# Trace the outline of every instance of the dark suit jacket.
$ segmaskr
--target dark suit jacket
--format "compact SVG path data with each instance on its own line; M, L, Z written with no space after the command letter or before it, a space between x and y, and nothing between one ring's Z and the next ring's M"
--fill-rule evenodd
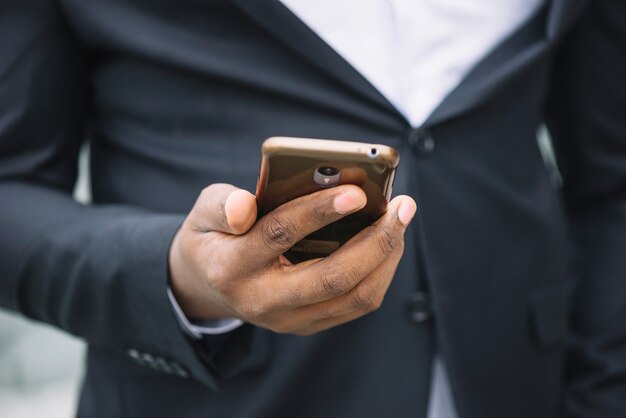
M433 352L438 349L446 363L460 418L616 417L626 414L626 202L626 3L622 1L549 0L545 8L474 67L463 83L442 102L422 128L416 130L361 76L276 0L3 0L0 9L0 305L83 337L89 343L88 366L79 408L79 416L274 417L423 417ZM405 255L381 309L366 317L309 338L279 335L247 325L230 334L193 342L182 332L166 296L168 245L202 187L214 182L229 182L253 191L262 139L275 134L381 142L398 148L402 157L395 190L415 196L421 209L408 234ZM85 137L91 140L93 206L83 206L72 201L77 155ZM559 187L537 148L536 131L545 120L551 130L563 184Z

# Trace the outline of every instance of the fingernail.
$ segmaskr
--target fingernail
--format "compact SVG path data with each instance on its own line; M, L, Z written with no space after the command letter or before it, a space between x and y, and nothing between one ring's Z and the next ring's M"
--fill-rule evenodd
M352 212L363 207L364 205L363 199L361 195L354 191L347 191L337 196L336 196L333 202L334 209L340 214L344 214Z
M417 209L415 203L411 200L403 200L400 204L398 211L398 217L401 222L404 226L408 226L415 214Z
M228 195L224 203L224 215L226 219L227 226L237 231L248 222L251 215L249 213L249 205L245 204L248 202L241 196L246 196L251 195L248 191L241 189L232 192ZM227 232L226 230L221 232Z
M227 225L231 227L233 226L232 223L233 220L228 216L232 211L234 204L233 202L234 200L233 196L234 192L231 192L227 197L224 203L224 216L226 220Z

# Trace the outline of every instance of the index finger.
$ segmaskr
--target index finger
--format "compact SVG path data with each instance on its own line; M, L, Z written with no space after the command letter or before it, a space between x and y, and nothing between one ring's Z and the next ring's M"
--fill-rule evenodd
M332 188L319 191L293 200L284 204L266 215L258 221L246 235L242 236L238 243L241 252L250 262L258 267L262 267L275 263L277 258L299 241L313 232L354 212L365 206L366 202L366 195L359 187L351 185L342 185Z
M390 203L387 213L374 224L363 230L340 248L326 258L316 260L303 266L297 265L292 268L298 273L287 276L275 291L280 292L280 288L286 289L291 295L298 295L290 301L292 306L303 306L321 302L332 299L349 292L374 270L398 248L402 245L404 232L416 210L416 203L409 196L398 196ZM300 289L296 293L289 289Z

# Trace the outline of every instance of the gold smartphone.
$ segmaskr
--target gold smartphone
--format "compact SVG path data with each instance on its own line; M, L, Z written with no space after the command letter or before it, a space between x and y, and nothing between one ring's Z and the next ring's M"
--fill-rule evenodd
M399 154L394 148L384 145L344 141L286 137L273 137L264 141L262 148L262 160L256 195L259 219L279 206L291 200L322 189L344 184L353 184L362 188L367 195L367 203L364 208L311 234L293 246L285 255L291 262L295 263L314 258L325 257L337 249L360 231L374 222L385 212L391 195L395 171L399 161Z

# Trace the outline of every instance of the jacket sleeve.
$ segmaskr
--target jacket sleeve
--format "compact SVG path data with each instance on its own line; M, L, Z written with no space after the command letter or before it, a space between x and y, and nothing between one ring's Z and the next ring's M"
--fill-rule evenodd
M85 206L72 201L72 191L76 177L76 159L84 137L89 103L89 69L85 56L53 0L6 0L0 7L0 173L0 307L18 311L33 319L46 322L83 338L90 344L103 347L146 364L142 356L168 361L176 367L160 367L165 372L175 370L180 377L194 377L215 389L216 385L215 349L237 334L253 332L245 329L228 336L215 336L200 345L191 341L180 328L167 295L168 279L168 253L171 240L184 218L181 214L162 214L125 206Z
M564 198L570 221L575 257L573 273L579 282L573 303L572 341L566 367L566 389L564 395L564 417L594 417L623 416L626 410L626 3L622 0L592 1L582 18L563 42L557 54L548 106L548 125L552 135L563 182Z

